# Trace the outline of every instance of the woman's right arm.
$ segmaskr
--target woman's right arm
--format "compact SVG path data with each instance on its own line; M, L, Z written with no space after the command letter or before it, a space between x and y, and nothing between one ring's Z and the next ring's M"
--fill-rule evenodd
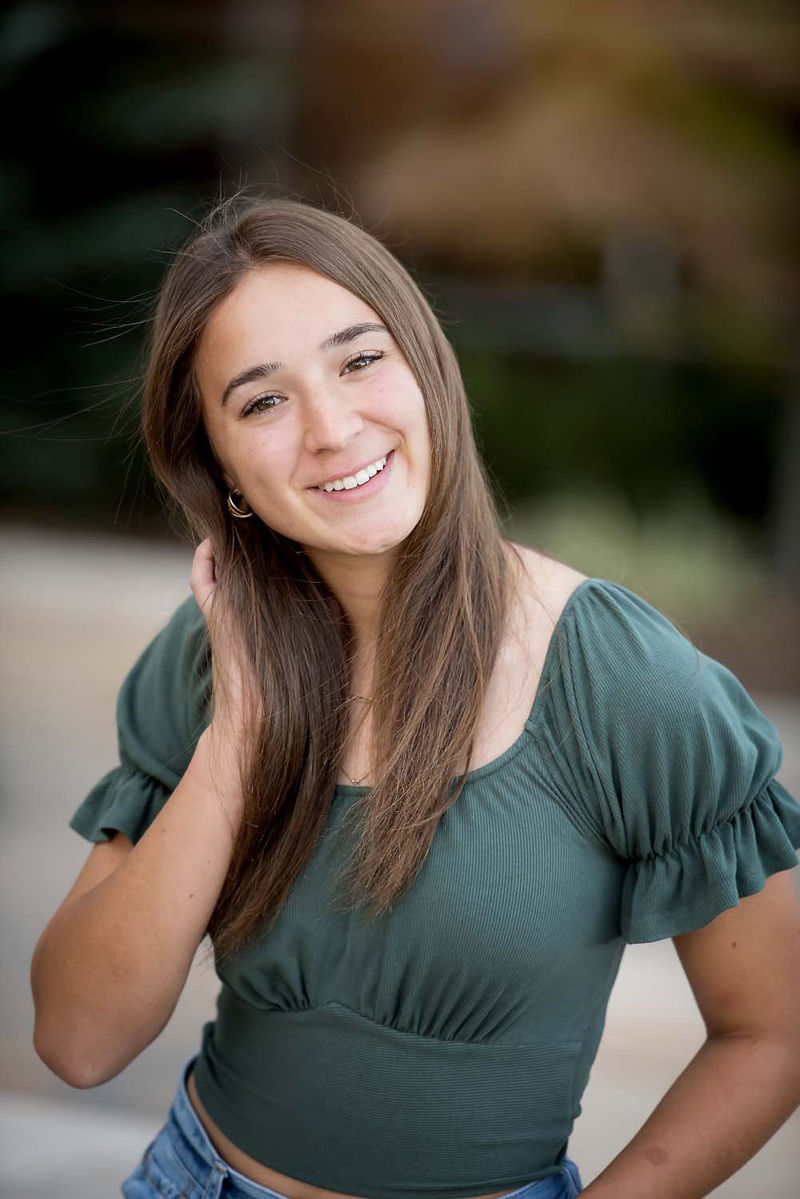
M34 1045L44 1063L68 1084L85 1089L113 1078L156 1038L166 1024L183 989L196 949L203 939L228 869L241 810L241 791L236 752L237 713L229 704L215 704L214 719L201 735L189 765L167 802L135 845L120 831L108 842L94 847L79 877L40 938L32 959L31 982L35 1007ZM203 609L213 593L213 560L206 542L196 553L191 586Z

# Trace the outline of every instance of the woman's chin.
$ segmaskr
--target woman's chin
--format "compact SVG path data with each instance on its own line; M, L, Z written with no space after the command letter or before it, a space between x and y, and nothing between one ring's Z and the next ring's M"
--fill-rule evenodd
M374 533L365 532L363 536L351 536L347 538L333 539L326 543L306 547L307 552L330 556L365 557L379 558L391 555L398 551L413 529L413 524L410 528L385 529Z

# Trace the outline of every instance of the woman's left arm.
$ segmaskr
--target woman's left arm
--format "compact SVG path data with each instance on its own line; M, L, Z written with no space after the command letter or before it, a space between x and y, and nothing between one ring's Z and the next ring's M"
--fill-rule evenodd
M707 1039L630 1143L581 1193L588 1199L702 1199L729 1178L761 1148L800 1105L800 905L790 870L771 875L760 892L746 897L702 928L672 938L706 1026Z

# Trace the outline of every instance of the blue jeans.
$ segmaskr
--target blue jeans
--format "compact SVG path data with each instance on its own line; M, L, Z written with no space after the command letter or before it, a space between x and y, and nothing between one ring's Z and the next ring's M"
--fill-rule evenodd
M165 1124L146 1150L140 1163L122 1185L122 1195L127 1199L287 1199L284 1195L250 1180L227 1164L214 1149L189 1099L186 1088L186 1079L195 1055L184 1065L174 1100ZM559 1173L524 1185L503 1199L514 1199L574 1199L583 1188L576 1164L566 1156Z

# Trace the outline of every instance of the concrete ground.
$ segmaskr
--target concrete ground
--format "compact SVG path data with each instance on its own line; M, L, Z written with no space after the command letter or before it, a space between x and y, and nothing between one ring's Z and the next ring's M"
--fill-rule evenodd
M164 1120L183 1061L197 1049L201 1024L212 1017L217 983L212 969L196 963L171 1021L157 1041L113 1081L91 1091L74 1091L51 1074L37 1058L31 1046L32 1010L28 979L30 956L40 933L77 874L90 848L66 826L70 815L92 784L115 763L114 703L119 682L134 658L187 592L191 552L180 548L0 527L2 660L0 667L0 938L4 960L0 1027L0 1198L18 1199L110 1199ZM605 1033L570 1146L586 1185L628 1142L702 1043L703 1027L671 941L628 947L609 1006ZM800 1116L794 1116L752 1161L713 1194L723 1199L796 1199L800 1188ZM760 693L755 699L779 728L786 753L780 780L800 797L800 702Z

